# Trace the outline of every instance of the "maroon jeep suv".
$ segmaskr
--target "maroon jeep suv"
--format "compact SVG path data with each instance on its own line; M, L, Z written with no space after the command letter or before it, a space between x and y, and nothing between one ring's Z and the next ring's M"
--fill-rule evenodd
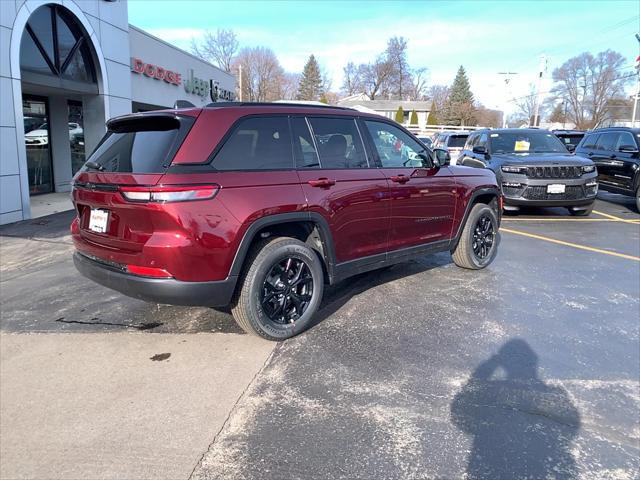
M127 115L109 120L107 134L74 179L72 195L77 214L71 226L76 269L91 280L135 298L166 304L202 306L229 306L242 329L274 341L288 338L309 328L320 305L324 284L334 284L351 276L434 252L451 251L456 265L477 270L490 264L497 252L497 233L502 209L501 197L493 171L447 165L447 153L429 149L404 128L383 117L342 108L300 105L229 103L200 108L170 110Z

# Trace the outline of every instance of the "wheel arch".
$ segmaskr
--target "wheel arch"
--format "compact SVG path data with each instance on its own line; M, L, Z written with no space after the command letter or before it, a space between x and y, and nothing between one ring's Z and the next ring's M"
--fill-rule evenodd
M262 238L267 238L271 236L288 236L299 239L311 247L318 255L322 261L324 272L328 281L334 276L335 253L332 235L328 222L322 215L314 212L292 212L290 213L276 214L263 217L251 223L245 232L235 255L229 275L234 276L240 276L246 258L250 249L255 242Z
M451 242L450 249L453 250L457 245L472 208L478 203L484 203L491 206L494 202L499 223L501 219L501 212L500 203L501 191L496 187L479 187L471 193L470 197L466 205L464 214L457 228L456 233Z

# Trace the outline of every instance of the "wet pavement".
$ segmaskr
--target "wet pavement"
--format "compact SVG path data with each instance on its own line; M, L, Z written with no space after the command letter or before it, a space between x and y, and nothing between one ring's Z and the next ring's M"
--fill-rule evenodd
M640 218L630 198L601 193L591 218L576 218L561 209L532 210L504 218L499 255L490 268L477 272L456 268L448 254L440 254L356 277L329 288L316 326L305 334L276 346L264 366L256 360L241 397L223 405L228 415L221 428L209 428L210 448L194 453L192 478L464 478L638 478L640 451ZM2 228L1 325L2 335L67 333L100 336L126 331L143 338L157 334L206 334L218 346L223 338L245 338L227 312L203 308L185 308L145 304L94 285L76 274L70 259L72 248L67 233L69 213ZM232 363L236 353L226 353Z

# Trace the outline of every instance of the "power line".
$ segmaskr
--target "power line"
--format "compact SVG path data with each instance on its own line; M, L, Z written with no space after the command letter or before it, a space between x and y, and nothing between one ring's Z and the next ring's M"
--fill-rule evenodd
M510 102L514 102L522 99L534 97L537 94L530 94L519 97L515 97L508 101ZM634 74L623 75L625 76L618 77L613 80L624 80L624 79L636 77L637 73L632 73ZM609 82L609 80L605 81L595 82L589 84L590 86L601 85L601 84ZM540 95L544 95L549 94L555 92L552 90L544 92L540 92Z

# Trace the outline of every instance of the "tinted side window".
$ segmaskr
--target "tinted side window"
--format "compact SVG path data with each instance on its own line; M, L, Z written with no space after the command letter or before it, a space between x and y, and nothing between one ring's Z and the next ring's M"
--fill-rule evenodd
M584 140L581 146L581 148L592 149L594 149L599 136L598 134L590 134L585 136Z
M310 132L305 117L292 117L291 122L292 134L296 159L296 168L320 168L320 165L316 149Z
M485 133L483 133L480 137L477 143L478 146L482 146L487 147L488 139L488 135Z
M419 154L427 153L422 146L403 131L396 127L385 123L372 121L364 121L370 133L377 151L383 167L387 168L410 167L428 167L423 158Z
M619 138L618 142L616 146L616 150L623 146L628 147L637 148L632 134L628 132L621 132Z
M254 170L293 169L293 162L288 117L256 117L242 120L236 127L221 149L216 155L213 161L213 166L219 170Z
M619 137L619 133L615 132L608 132L602 134L597 141L596 148L598 150L612 151L615 150L615 146L617 142Z
M320 158L321 168L328 169L357 168L367 168L368 164L363 145L354 119L348 118L323 118L318 117L309 119Z
M466 150L472 150L473 146L474 146L476 141L479 137L477 134L473 134L468 137L468 138L464 148Z

